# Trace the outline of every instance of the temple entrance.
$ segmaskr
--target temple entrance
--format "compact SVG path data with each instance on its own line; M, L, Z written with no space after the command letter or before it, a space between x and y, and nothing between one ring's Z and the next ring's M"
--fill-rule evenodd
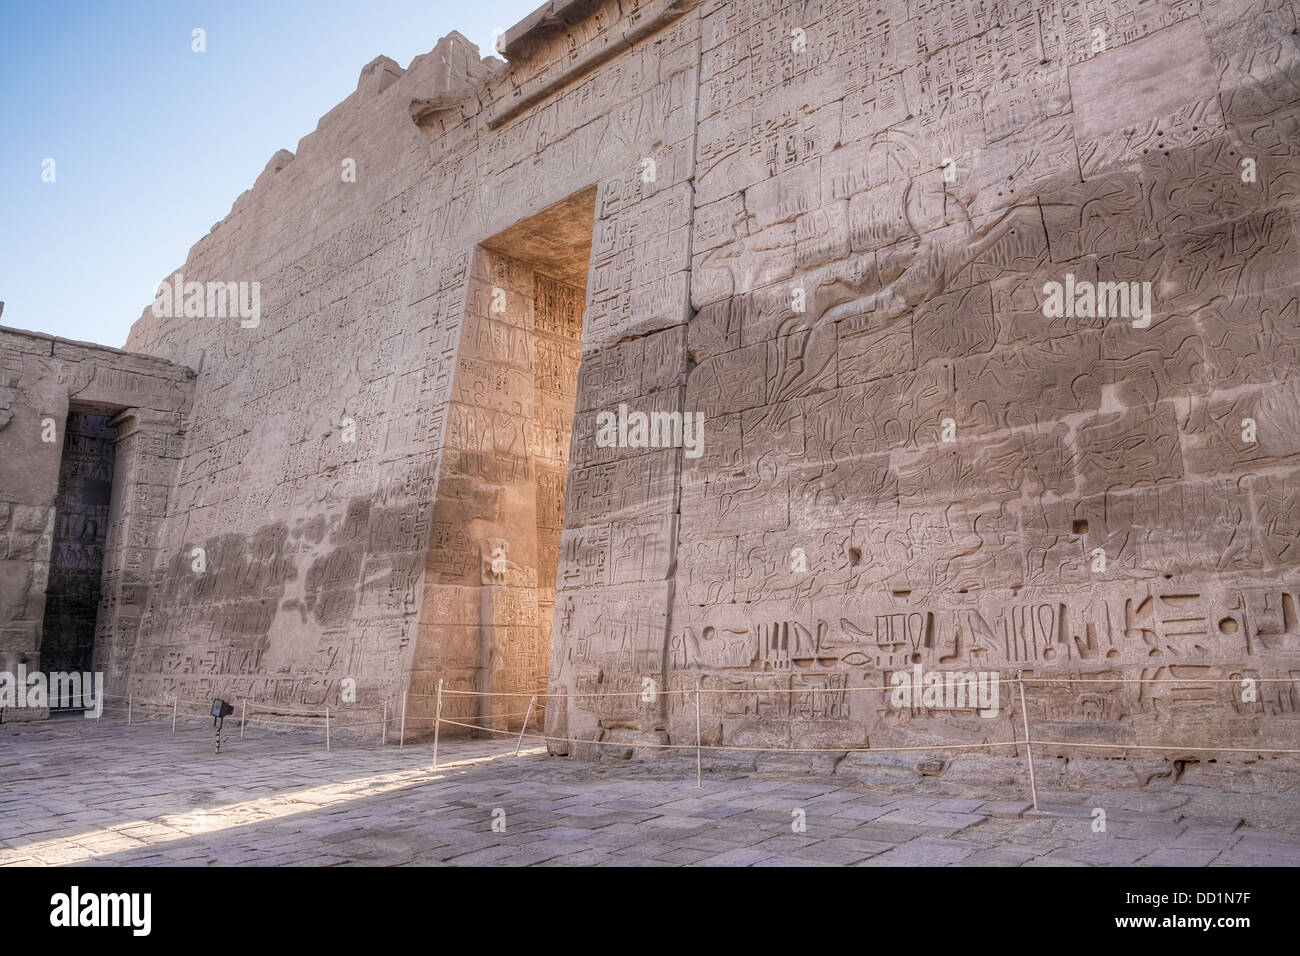
M110 508L115 448L115 430L109 426L110 414L74 407L69 410L60 465L54 527L40 649L40 667L47 675L59 672L87 673L93 669L94 646ZM81 700L50 701L52 710L79 709Z
M520 280L517 305L521 316L531 314L531 397L524 383L520 404L526 408L530 397L533 444L529 449L530 468L508 523L526 536L535 530L536 585L523 581L524 593L506 598L512 606L518 602L536 609L536 632L523 628L524 641L517 638L514 625L503 629L485 623L483 676L495 691L546 691L568 466L581 353L581 338L594 219L594 187L515 226L482 245L480 253L490 271ZM486 697L479 713L500 715L503 710ZM541 698L533 716L538 728L543 726L545 699ZM490 724L507 726L520 720L517 716L491 718ZM513 706L505 714L516 714L521 708Z
M573 429L596 191L593 186L498 234L475 250L453 389L435 519L437 529L446 529L454 547L431 555L431 578L437 583L436 597L426 604L428 645L422 649L411 687L423 689L444 680L443 717L495 731L517 730L526 719L531 695L546 692L571 436ZM543 727L545 698L541 698L528 721L531 731Z

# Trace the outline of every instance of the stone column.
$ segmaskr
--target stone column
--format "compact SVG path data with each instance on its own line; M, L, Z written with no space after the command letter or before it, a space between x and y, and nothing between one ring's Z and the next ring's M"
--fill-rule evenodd
M140 621L146 606L149 581L159 549L158 538L167 509L169 493L176 480L182 452L183 422L180 414L133 408L121 412L109 422L117 431L114 478L108 535L106 542L95 652L95 669L104 673L109 695L126 695L126 676L131 671Z

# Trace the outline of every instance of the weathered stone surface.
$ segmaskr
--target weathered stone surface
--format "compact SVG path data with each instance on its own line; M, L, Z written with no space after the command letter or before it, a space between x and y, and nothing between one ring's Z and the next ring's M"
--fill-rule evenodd
M190 369L157 358L0 327L0 569L0 670L14 676L21 665L28 671L103 671L115 687L124 685L157 546L157 539L175 483L184 418L191 405L195 375ZM45 714L44 708L6 706L4 720Z
M142 315L122 355L6 330L0 338L0 652L38 660L54 539L69 525L56 500L60 457L39 442L38 418L78 409L119 414L96 649L124 694L240 697L407 713L416 733L430 730L440 680L446 717L499 730L517 727L531 695L548 686L545 720L555 751L625 753L696 738L721 746L837 750L1008 742L1019 730L1020 673L1030 722L1050 753L1114 746L1257 749L1296 748L1300 721L1300 530L1300 371L1300 60L1294 7L1282 0L1069 3L601 1L547 5L505 35L505 64L452 33L405 70L381 57L293 153L283 150L178 270L192 282L260 282L259 320ZM890 680L916 668L998 674L997 714L894 700ZM930 840L906 852L947 859L948 848Z

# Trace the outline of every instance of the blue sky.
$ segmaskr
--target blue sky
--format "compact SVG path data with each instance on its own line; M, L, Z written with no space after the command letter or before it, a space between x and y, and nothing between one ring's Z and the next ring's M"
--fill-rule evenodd
M490 54L494 29L508 29L538 6L542 0L479 0L471 4L409 0L195 0L47 0L35 3L0 0L0 301L6 302L0 324L122 347L131 324L151 301L154 285L184 261L191 245L221 219L280 147L295 150L299 139L314 129L320 116L354 91L361 68L382 53L404 66L454 28ZM192 52L192 30L206 30L206 53ZM45 159L54 159L54 183L41 181Z

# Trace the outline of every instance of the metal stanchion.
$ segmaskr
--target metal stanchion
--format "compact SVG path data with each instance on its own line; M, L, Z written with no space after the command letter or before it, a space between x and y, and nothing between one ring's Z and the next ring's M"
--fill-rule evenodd
M435 720L435 733L433 753L433 770L437 770L437 758L439 738L443 680L439 678L437 689Z
M177 717L177 697L173 695L173 710L172 733L175 733Z
M407 703L407 691L403 691L403 697L401 723L399 745L399 749L404 749Z
M696 728L697 774L697 788L702 788L701 734L700 699L700 682L697 678L695 692Z
M528 722L531 716L532 711L537 699L536 695L532 695L530 702L520 734L515 751L515 756L518 756L526 730Z
M383 714L381 724L381 747L386 746L387 714L387 702L385 701L383 705Z
M327 753L330 749L330 711L327 705L325 712L325 738Z
M132 724L133 700L133 695L128 694L128 725Z
M1030 744L1030 733L1027 715L1027 710L1024 693L1023 683L1021 679L1021 672L1017 671L1017 682L1020 700L1025 738L1026 752L1033 805L1033 810L1038 811L1038 804L1031 745Z

